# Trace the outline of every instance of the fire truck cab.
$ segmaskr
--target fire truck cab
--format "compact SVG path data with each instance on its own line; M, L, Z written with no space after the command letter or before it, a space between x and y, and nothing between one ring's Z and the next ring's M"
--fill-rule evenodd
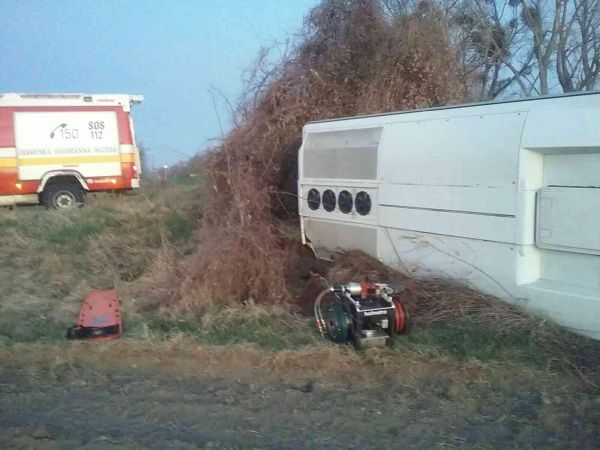
M8 94L0 94L0 205L43 203L48 208L67 209L84 203L86 193L94 191L122 191L135 189L140 187L141 164L139 152L135 142L133 122L130 116L131 107L143 101L143 96L116 94Z

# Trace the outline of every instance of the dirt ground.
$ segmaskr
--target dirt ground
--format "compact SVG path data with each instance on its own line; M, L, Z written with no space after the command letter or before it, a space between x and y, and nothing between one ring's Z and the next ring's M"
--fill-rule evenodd
M464 375L450 365L423 363L413 369L378 368L376 355L367 363L357 366L354 378L351 364L364 361L369 355L353 355L345 349L336 369L327 361L323 371L307 369L313 365L300 353L262 355L249 349L247 358L230 353L221 360L217 349L210 349L211 357L165 350L156 354L130 355L127 364L117 358L127 356L118 348L98 354L90 347L78 348L76 357L60 356L60 349L46 348L44 355L35 356L35 348L26 360L0 352L0 448L278 448L356 448L598 448L600 444L600 398L548 379L541 373L511 376L510 368L464 367ZM316 360L335 354L336 349L327 348ZM155 362L137 365L142 360Z

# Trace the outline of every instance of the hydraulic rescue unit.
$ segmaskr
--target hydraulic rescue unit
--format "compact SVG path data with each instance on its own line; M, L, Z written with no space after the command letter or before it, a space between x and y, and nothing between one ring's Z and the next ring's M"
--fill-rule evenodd
M336 343L352 343L356 348L361 349L376 347L383 347L392 343L395 335L405 333L408 323L408 315L404 306L395 296L394 290L390 285L371 282L367 279L360 283L351 283L326 288L316 299L314 310L317 327L322 335ZM333 300L322 304L328 294L333 294Z

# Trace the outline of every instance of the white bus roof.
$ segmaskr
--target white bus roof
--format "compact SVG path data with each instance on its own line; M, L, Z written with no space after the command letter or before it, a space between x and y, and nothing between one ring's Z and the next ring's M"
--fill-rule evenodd
M482 107L529 102L567 98L568 97L578 97L600 95L600 90L594 90L592 91L586 91L563 94L532 97L525 97L516 99L495 101L477 102L452 105L436 107L397 111L393 112L370 114L336 118L310 121L306 125L334 122L355 119L384 117L387 116L425 112L430 112L447 110L452 109L461 109L475 107Z

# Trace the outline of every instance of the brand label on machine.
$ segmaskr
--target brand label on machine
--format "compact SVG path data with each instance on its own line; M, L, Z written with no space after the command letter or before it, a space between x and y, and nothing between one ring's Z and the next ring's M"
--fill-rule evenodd
M374 316L387 314L387 310L385 309L383 310L379 310L365 311L364 314L366 316Z

